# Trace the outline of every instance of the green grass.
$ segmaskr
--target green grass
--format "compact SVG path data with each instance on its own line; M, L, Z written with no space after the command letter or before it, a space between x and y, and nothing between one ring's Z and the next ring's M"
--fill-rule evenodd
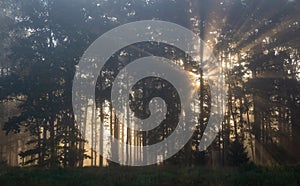
M280 185L300 185L300 165L288 166L266 167L262 167L251 165L247 165L237 168L226 168L222 167L216 168L206 168L196 167L192 168L184 167L131 167L116 167L102 168L94 167L70 169L49 169L27 168L0 168L0 186L13 185L19 186L24 185L37 185L41 186L56 185L70 186L85 185L105 186L116 185L141 186L160 185L166 186L193 185L269 185L273 186Z

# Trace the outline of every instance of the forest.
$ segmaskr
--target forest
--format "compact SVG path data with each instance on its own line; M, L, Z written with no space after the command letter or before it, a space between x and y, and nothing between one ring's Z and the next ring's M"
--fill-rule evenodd
M137 174L141 180L126 183L130 185L149 185L158 182L164 185L172 185L173 176L191 174L196 185L205 182L197 182L197 176L202 169L210 179L219 179L226 176L226 169L234 173L227 183L240 184L247 183L251 177L243 178L234 171L255 170L255 175L260 174L272 179L272 173L286 180L280 171L295 172L288 176L294 186L299 184L300 138L300 2L296 0L114 0L0 0L0 180L9 185L1 176L3 172L19 172L21 180L23 168L35 172L35 168L48 170L50 175L57 175L51 169L86 171L96 180L93 170L103 177L110 172L128 171L126 166L139 161L149 161L143 147L163 142L174 133L181 116L184 111L178 91L169 81L153 76L139 80L131 89L127 99L118 98L117 103L129 105L120 118L112 102L112 92L115 80L120 72L133 61L145 57L158 56L168 59L181 68L195 81L197 91L196 110L198 115L195 121L193 134L185 145L173 156L168 157L168 146L160 149L155 159L156 165L131 169L133 175ZM174 23L190 30L198 36L212 52L223 75L225 95L224 111L218 134L212 143L204 150L198 148L211 117L213 96L207 76L196 61L179 48L166 43L148 41L131 44L112 54L99 73L96 84L94 101L84 96L75 98L86 102L88 106L79 108L81 114L75 116L72 103L72 88L79 62L87 49L98 38L107 32L121 25L142 20L159 20ZM134 117L145 119L151 116L150 100L157 97L163 100L167 109L164 120L155 128L148 131L140 131L129 128L135 121L129 113L133 111ZM113 150L113 138L125 145ZM131 82L129 77L118 86L127 88ZM203 62L204 54L200 50L198 59ZM236 175L241 182L230 182ZM162 170L164 176L157 175L155 170ZM181 180L178 185L193 184ZM213 185L224 185L220 182L208 182ZM270 166L279 166L274 170L267 171ZM42 183L30 180L32 184ZM184 121L193 119L186 116ZM82 74L83 79L90 74ZM115 182L107 185L120 185ZM80 172L71 172L74 176ZM98 181L90 185L99 185ZM18 179L7 176L7 179ZM259 182L248 182L255 185ZM127 179L119 175L121 180ZM112 161L113 157L119 162ZM273 183L266 181L262 184ZM133 149L128 146L138 147Z

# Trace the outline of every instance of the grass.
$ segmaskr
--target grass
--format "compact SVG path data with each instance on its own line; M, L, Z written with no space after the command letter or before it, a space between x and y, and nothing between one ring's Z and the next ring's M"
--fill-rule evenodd
M11 185L21 186L24 185L39 185L48 186L52 185L75 186L79 185L104 186L122 185L135 186L143 185L141 186L160 185L164 186L199 185L269 185L273 186L280 185L300 185L300 165L281 166L271 167L261 167L250 164L235 168L230 168L218 167L220 168L186 167L182 168L173 166L159 167L114 167L104 168L92 167L68 169L64 169L60 168L56 169L21 168L0 168L0 186Z

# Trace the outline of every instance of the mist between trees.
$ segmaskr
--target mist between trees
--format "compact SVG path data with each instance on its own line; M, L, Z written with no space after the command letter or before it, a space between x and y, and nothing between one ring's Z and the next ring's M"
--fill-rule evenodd
M129 106L138 118L146 118L150 116L149 101L154 97L161 97L165 102L168 109L165 120L155 129L145 132L136 131L126 128L132 121L128 115L122 120L117 118L111 104L111 87L118 72L132 61L139 58L153 55L165 57L183 68L196 82L198 89L198 98L195 102L199 113L199 118L195 123L195 132L187 144L177 154L161 163L165 165L210 166L235 166L251 161L257 164L270 165L300 163L300 145L299 130L300 118L300 56L299 52L300 34L300 4L296 1L274 0L275 1L259 0L211 1L207 0L192 1L170 0L163 1L155 0L138 1L66 0L57 1L51 0L34 0L26 1L9 0L0 2L0 123L3 131L0 135L0 157L1 165L16 166L67 167L98 166L112 166L116 164L100 156L96 149L107 149L106 153L111 154L108 134L127 144L139 146L151 145L167 138L176 128L181 107L177 92L171 84L161 79L152 77L141 80L131 89ZM97 38L111 29L128 22L155 19L173 22L189 29L196 33L213 51L225 76L227 94L225 115L219 135L206 151L201 151L197 148L210 116L211 98L210 88L205 75L195 61L178 48L163 43L151 42L137 43L126 47L113 54L99 74L95 89L96 99L89 101L91 107L83 108L88 115L82 115L80 128L75 122L72 107L72 84L77 64L87 47ZM120 162L135 161L139 159L147 159L147 155L140 150L130 151L120 146L114 155L119 157ZM86 134L90 135L91 139L85 139ZM96 111L91 110L92 106L96 106ZM200 51L199 60L203 57ZM126 86L125 80L122 86Z

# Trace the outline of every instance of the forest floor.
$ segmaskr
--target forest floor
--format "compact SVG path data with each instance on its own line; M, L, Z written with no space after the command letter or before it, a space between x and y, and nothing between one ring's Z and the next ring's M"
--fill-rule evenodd
M91 167L68 169L59 168L55 169L23 168L0 168L0 185L3 186L7 185L24 186L31 185L48 186L52 185L75 186L87 185L104 186L117 185L140 186L160 185L164 186L199 185L269 185L273 186L280 185L300 185L300 165L265 167L257 166L250 164L239 167L220 167L216 168L194 167L177 167L173 166L153 167L111 167L105 168Z

